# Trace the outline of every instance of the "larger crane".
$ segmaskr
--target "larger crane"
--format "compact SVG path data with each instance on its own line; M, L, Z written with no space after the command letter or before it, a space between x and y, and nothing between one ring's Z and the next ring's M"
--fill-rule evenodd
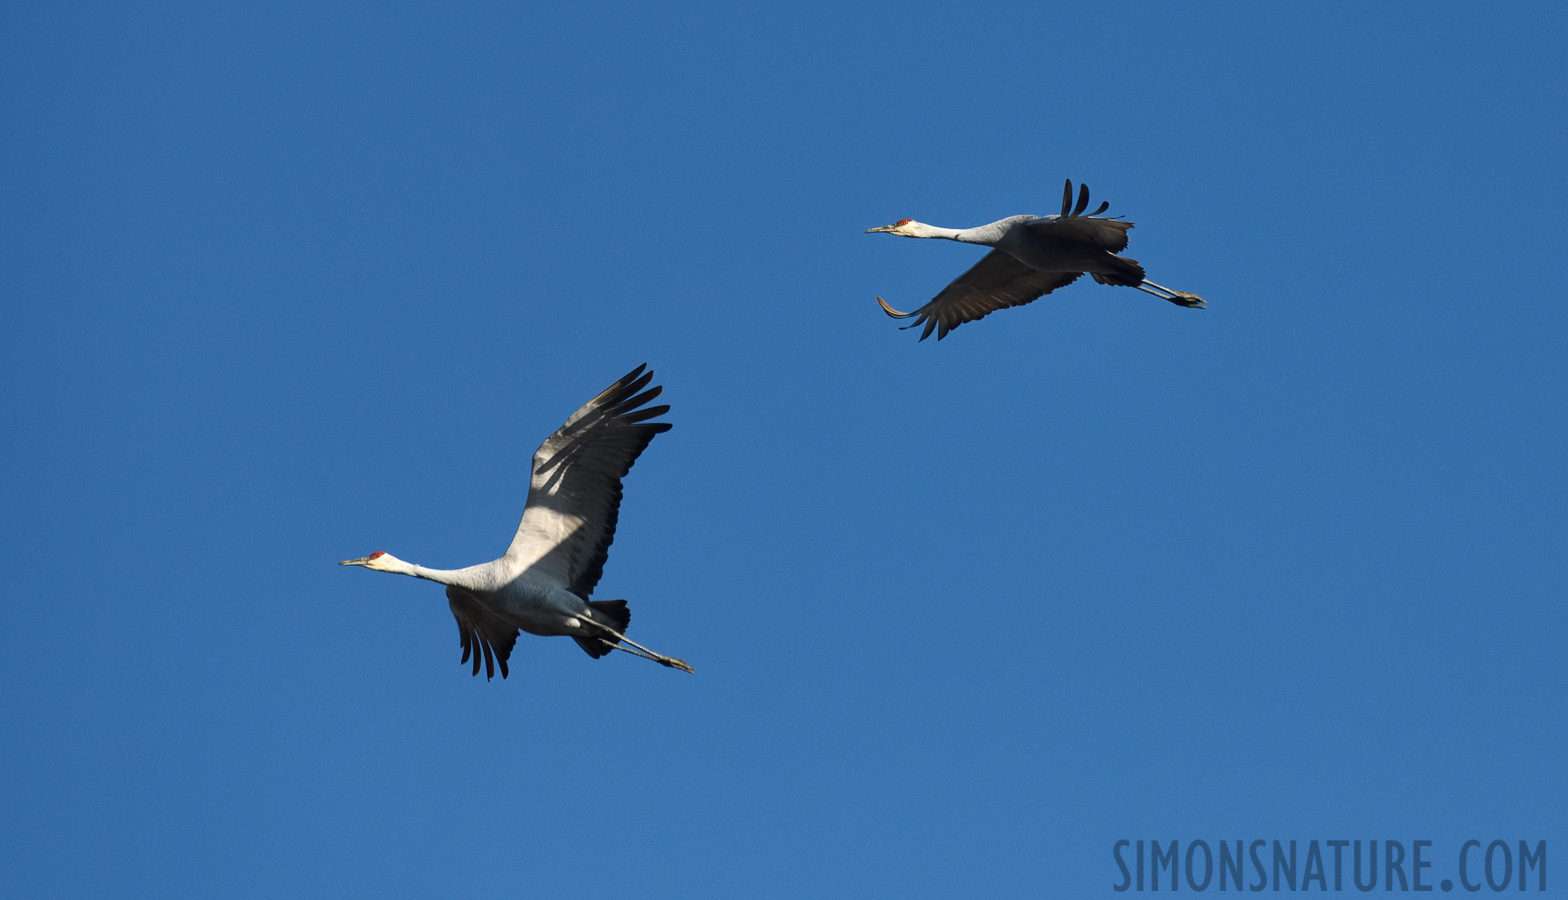
M899 312L879 296L877 301L889 316L900 319L917 317L906 329L925 324L920 339L925 340L935 329L939 341L960 324L981 318L998 309L1024 305L1079 278L1086 271L1100 284L1130 286L1184 307L1202 308L1206 305L1198 295L1166 288L1145 279L1143 267L1135 260L1116 255L1127 246L1131 222L1099 216L1110 206L1104 202L1090 215L1082 215L1089 202L1089 189L1082 184L1074 207L1071 179L1065 183L1061 215L1045 216L1019 215L969 229L940 228L905 218L887 226L868 229L866 233L884 232L911 238L938 238L989 246L995 248L923 306L911 312Z
M649 421L669 411L669 405L644 406L662 393L661 385L644 390L653 376L642 364L576 411L534 454L528 500L519 526L505 555L493 561L457 570L432 569L412 564L381 551L339 563L444 583L451 610L459 627L463 664L471 660L475 677L483 663L489 680L498 665L504 679L519 629L534 635L569 635L594 659L618 649L691 673L687 662L656 653L624 636L631 617L625 600L587 600L600 578L615 533L622 494L621 481L654 436L672 428L670 423Z

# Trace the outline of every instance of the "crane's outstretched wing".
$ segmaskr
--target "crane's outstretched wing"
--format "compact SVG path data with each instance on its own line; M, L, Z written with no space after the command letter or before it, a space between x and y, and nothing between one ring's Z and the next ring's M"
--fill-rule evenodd
M1070 208L1072 196L1072 184L1069 178L1065 185L1061 215L1041 217L1027 226L1034 238L1042 243L1040 249L1067 258L1086 249L1094 249L1117 253L1125 249L1128 243L1127 231L1133 227L1133 223L1117 219L1099 217L1109 206L1105 202L1090 216L1081 215L1088 204L1089 192L1087 185L1081 185L1076 207Z
M493 678L497 661L504 680L508 674L508 661L518 634L518 629L506 623L484 606L473 596L461 588L449 585L446 590L451 610L458 624L463 655L459 663L467 663L472 656L473 676L479 673L482 654L488 680Z
M669 405L643 407L662 393L661 385L643 390L653 376L644 363L576 411L534 454L529 497L519 527L505 557L557 581L586 599L600 579L608 550L614 537L622 494L621 480L654 436L671 428L671 423L646 421L668 412Z
M1045 217L1030 223L1026 226L1043 248L1056 248L1055 252L1064 256L1082 248L1118 253L1128 246L1127 231L1133 227L1133 223L1115 219L1082 216L1065 218Z
M906 329L925 324L920 340L926 340L935 329L939 341L960 324L982 318L995 310L1023 305L1076 280L1082 272L1043 272L1030 267L1003 250L993 249L925 305L911 312L898 312L879 297L878 302L889 316L896 318L918 317Z

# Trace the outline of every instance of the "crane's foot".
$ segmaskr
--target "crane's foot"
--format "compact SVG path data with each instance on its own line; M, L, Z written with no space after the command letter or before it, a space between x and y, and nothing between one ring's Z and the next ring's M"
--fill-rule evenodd
M694 670L686 661L679 659L666 657L655 660L666 667L676 668L685 672L694 674Z
M1206 302L1200 297L1191 293L1179 291L1171 291L1173 296L1166 299L1175 304L1187 308L1197 308L1201 309L1206 308Z

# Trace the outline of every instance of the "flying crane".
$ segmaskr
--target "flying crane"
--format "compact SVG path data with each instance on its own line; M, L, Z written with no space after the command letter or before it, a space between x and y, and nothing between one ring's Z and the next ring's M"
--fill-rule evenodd
M694 670L685 661L659 654L625 637L631 614L625 600L587 600L600 578L616 530L623 478L655 435L671 429L671 423L649 421L669 411L669 405L644 406L662 393L662 385L644 390L652 378L644 363L574 412L534 453L528 498L518 530L505 554L497 560L457 570L432 569L412 564L381 551L339 563L416 577L444 584L460 634L463 664L471 659L475 677L483 663L489 680L498 666L504 679L519 629L540 636L569 635L594 659L619 649L689 673Z
M1076 280L1086 271L1100 284L1130 286L1184 307L1205 308L1205 302L1196 295L1163 287L1145 279L1143 267L1135 260L1116 255L1127 246L1131 222L1099 216L1110 206L1104 202L1090 215L1082 215L1089 203L1089 189L1082 184L1074 207L1071 179L1066 181L1060 215L1046 216L1019 215L970 229L947 229L905 219L887 226L868 229L866 233L884 232L910 238L940 238L995 248L923 306L911 312L899 312L879 296L877 300L886 314L897 319L916 317L905 329L925 324L920 340L925 340L935 329L939 341L960 324L982 318L997 309L1021 306Z

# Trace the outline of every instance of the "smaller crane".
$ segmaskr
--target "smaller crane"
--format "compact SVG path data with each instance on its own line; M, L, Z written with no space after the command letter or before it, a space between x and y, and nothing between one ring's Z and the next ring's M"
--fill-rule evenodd
M1085 271L1101 284L1131 286L1185 308L1205 308L1205 302L1198 295L1166 288L1145 279L1143 267L1135 260L1115 255L1126 248L1131 222L1098 216L1110 206L1104 202L1090 215L1082 215L1089 202L1089 187L1082 184L1075 207L1071 180L1066 181L1060 215L1046 216L1019 215L969 229L940 228L905 218L887 226L868 229L866 233L884 232L910 238L938 238L989 246L995 248L923 306L911 312L899 312L878 296L877 301L889 316L900 319L917 317L906 329L924 324L922 342L935 330L939 341L961 324L981 318L998 309L1024 305L1079 278Z
M594 659L619 649L690 673L694 670L685 661L659 654L624 636L631 618L626 600L588 600L601 575L615 533L624 477L654 436L672 428L671 423L647 421L668 412L669 405L643 406L661 394L661 385L644 390L652 378L644 363L574 412L535 452L527 502L519 527L505 555L493 561L457 570L432 569L409 563L381 551L339 563L416 577L444 584L460 634L463 664L472 658L473 674L478 676L482 654L488 681L498 665L504 680L519 629L535 635L569 635Z

